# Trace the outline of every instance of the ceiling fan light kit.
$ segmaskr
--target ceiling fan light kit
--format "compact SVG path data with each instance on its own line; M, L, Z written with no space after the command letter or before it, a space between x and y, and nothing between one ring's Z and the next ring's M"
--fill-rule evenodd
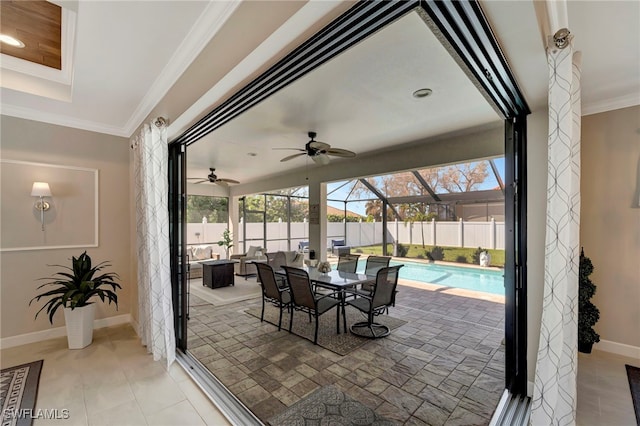
M347 158L357 156L354 152L345 149L333 148L329 144L315 140L317 133L309 130L308 135L310 139L306 144L304 149L296 148L275 148L278 149L288 149L300 151L300 153L287 156L280 160L281 162L285 162L301 156L308 155L315 163L322 165L326 165L331 161L329 156L333 156Z

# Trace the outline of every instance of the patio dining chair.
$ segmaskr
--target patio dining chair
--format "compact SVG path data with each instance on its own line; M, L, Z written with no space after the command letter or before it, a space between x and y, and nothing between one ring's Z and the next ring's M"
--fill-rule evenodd
M387 267L378 270L376 276L376 282L371 296L360 294L355 298L346 300L347 304L354 307L367 315L367 320L355 323L350 326L351 332L361 337L376 338L384 337L390 334L390 329L386 325L374 322L374 317L382 314L388 311L389 306L393 305L395 298L396 289L398 280L398 271L403 265ZM362 333L357 330L368 329L371 334Z
M319 323L319 317L335 307L337 312L336 315L336 321L337 333L339 333L340 323L340 301L336 292L324 295L318 295L313 292L308 273L303 269L287 266L283 266L286 272L287 278L293 301L293 310L308 312L310 322L312 315L315 319L315 323L314 344L317 344ZM292 310L289 330L291 333L293 318L293 312Z
M265 301L269 301L279 308L279 312L278 331L282 330L281 329L283 309L287 308L290 314L290 326L292 319L292 301L291 294L288 288L279 286L272 267L266 263L256 263L256 266L263 296L262 299L262 303L261 322L264 322ZM288 330L291 331L291 325Z
M375 276L379 270L383 268L388 267L391 259L391 257L383 256L369 256L366 261L365 268L365 275ZM375 286L376 280L372 280L361 284L360 290L366 293L371 294L373 291Z
M361 255L353 254L347 254L339 256L337 268L338 271L353 273L355 273L357 269L358 260Z

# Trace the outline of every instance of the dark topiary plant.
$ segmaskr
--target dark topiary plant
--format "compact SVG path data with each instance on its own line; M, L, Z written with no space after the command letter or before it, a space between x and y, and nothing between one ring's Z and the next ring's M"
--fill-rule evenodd
M600 342L600 335L594 331L593 327L599 319L599 309L589 300L595 295L596 287L589 277L593 272L594 268L590 259L584 255L584 251L582 248L579 263L579 280L578 323L578 351L585 353L590 353L593 343Z

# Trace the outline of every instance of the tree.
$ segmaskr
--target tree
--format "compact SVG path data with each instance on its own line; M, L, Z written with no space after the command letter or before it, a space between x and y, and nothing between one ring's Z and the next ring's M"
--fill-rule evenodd
M223 197L200 195L187 195L187 223L201 223L204 216L209 223L228 223L228 198Z
M429 220L429 215L433 213L427 214L428 207L423 203L410 203L408 204L404 204L405 218L405 222L415 223L416 222L420 222L421 230L421 235L422 247L425 248L424 227L424 222Z
M479 161L481 162L459 164L443 168L439 177L439 183L442 188L448 192L468 192L476 190L479 185L488 177L487 165L487 161Z

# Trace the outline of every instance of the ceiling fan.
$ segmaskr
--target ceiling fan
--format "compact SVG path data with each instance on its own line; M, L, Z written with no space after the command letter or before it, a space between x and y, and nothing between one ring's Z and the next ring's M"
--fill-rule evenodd
M348 150L337 148L332 148L329 144L315 140L316 132L309 131L308 135L310 139L306 144L304 149L296 148L274 148L277 149L287 149L301 151L300 153L288 156L282 159L281 162L288 161L297 157L307 155L315 162L322 165L328 164L330 160L328 156L345 157L354 157L357 155L353 152Z
M187 178L187 180L195 180L194 184L207 183L212 183L224 186L226 186L230 183L235 184L241 183L232 179L223 178L219 178L215 173L215 168L209 168L211 173L205 178Z

